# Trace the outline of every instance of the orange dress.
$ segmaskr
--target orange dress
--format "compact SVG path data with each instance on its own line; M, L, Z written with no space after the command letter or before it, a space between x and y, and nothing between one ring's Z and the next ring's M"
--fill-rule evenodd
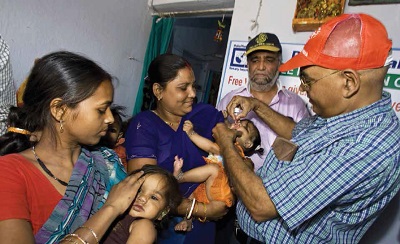
M219 165L219 170L218 175L212 184L210 190L210 194L215 201L221 201L225 203L227 207L231 207L233 204L235 199L228 181L228 178L225 172L221 161L218 161L217 157L212 155L207 156L209 157L203 157L208 165L211 163ZM197 201L205 203L210 203L209 199L207 198L205 181L203 182L193 191L193 196ZM244 158L244 154L243 150L238 143L235 143L235 147L236 146L240 155Z

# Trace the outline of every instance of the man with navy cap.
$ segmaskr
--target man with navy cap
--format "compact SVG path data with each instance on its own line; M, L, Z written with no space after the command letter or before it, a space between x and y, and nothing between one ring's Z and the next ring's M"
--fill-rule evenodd
M230 130L221 122L213 130L214 137L219 145L224 159L224 166L239 199L236 212L240 228L236 233L237 240L244 243L358 243L368 229L398 192L400 187L400 122L392 108L390 93L383 91L384 81L392 60L391 52L392 44L385 27L377 19L365 14L343 14L328 21L313 33L301 52L280 67L280 72L300 68L301 89L306 92L313 109L316 115L302 120L295 125L290 125L276 117L276 123L288 128L292 126L290 141L278 137L267 156L264 164L256 174L245 165L233 146L236 133ZM264 119L267 106L254 98L235 96L227 107L229 113L236 119L240 119L252 111ZM243 111L238 115L234 115L234 107L240 107Z
M275 34L269 33L260 33L248 42L244 55L247 57L247 62L249 81L245 86L232 91L225 95L223 99L217 104L217 109L223 111L234 96L241 95L239 96L254 97L269 107L271 113L275 111L277 115L292 121L297 122L310 115L303 100L296 94L285 89L279 82L279 71L278 69L281 64L282 56L282 48L279 39ZM250 157L254 165L254 170L257 171L264 163L266 152L268 152L280 129L272 120L262 121L255 113L251 112L245 117L251 120L260 132L261 140L261 145L265 153L261 155L256 153ZM282 130L283 134L288 131Z

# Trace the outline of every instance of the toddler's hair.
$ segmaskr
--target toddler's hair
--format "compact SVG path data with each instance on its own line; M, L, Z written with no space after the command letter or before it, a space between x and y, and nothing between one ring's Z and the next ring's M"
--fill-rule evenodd
M249 149L244 149L244 152L245 156L249 156L255 153L262 155L264 153L264 149L261 146L261 137L258 129L251 120L249 120L245 119L254 126L256 130L256 135L254 139L252 147L248 148Z
M166 191L165 192L165 198L167 202L167 206L172 210L176 209L182 201L182 196L179 190L179 184L176 178L168 170L164 169L157 165L152 165L148 164L139 169L130 173L134 174L142 170L144 173L141 177L148 175L161 175L165 182ZM165 228L168 222L168 218L164 218L160 221L156 221L155 224L158 229Z

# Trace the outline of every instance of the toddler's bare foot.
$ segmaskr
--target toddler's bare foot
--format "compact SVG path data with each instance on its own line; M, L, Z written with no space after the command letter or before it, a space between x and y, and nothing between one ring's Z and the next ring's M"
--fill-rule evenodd
M178 231L184 231L188 232L192 230L193 226L192 219L185 219L183 220L175 226L175 230Z

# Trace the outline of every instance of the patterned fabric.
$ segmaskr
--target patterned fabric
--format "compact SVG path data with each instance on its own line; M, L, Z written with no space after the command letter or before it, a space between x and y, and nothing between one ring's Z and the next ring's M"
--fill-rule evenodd
M72 232L85 223L87 219L97 212L104 203L112 186L127 176L123 173L124 169L117 156L112 150L105 148L101 148L100 151L92 151L82 148L82 151L75 165L64 196L55 208L53 212L47 221L35 236L36 243L57 243L67 234Z
M102 155L105 160L107 167L109 175L109 184L107 185L107 189L103 197L107 200L108 194L111 190L112 187L117 184L127 176L127 173L122 161L116 153L115 151L110 149L106 147L102 147L98 149L102 154ZM104 204L102 203L99 205L101 206Z
M16 106L16 94L14 85L13 81L11 65L9 57L10 53L9 48L0 35L0 135L2 135L6 132L7 124L7 117L9 112L9 108L11 105Z
M350 113L326 119L315 116L301 121L296 127L293 133L293 142L300 146L292 162L278 161L272 149L266 158L266 164L257 172L262 179L268 193L275 205L280 217L268 221L257 223L250 216L242 202L238 202L237 213L239 223L245 232L254 238L270 243L357 243L369 227L399 190L400 184L400 123L391 107L390 93L384 92L381 100L373 104Z
M144 111L135 116L129 125L125 138L125 146L128 160L136 158L152 158L157 159L157 164L173 173L173 162L176 155L184 159L184 163L182 169L185 172L191 169L205 164L203 157L208 154L192 143L187 135L183 130L183 124L185 120L189 120L193 123L196 133L213 141L212 134L212 128L219 122L224 122L222 113L210 105L206 104L194 104L192 111L183 117L177 131L175 131L154 113L150 111ZM199 221L194 221L194 227L191 232L183 233L175 232L173 223L169 224L170 229L161 234L157 243L171 243L175 244L182 243L210 243L214 242L215 236L215 222L200 223ZM191 194L198 185L197 183L181 183L180 190L183 195L187 197ZM175 220L180 222L181 217Z
M303 100L296 94L287 90L281 86L279 80L277 80L278 90L277 94L274 97L269 105L271 109L278 112L283 115L292 118L295 122L299 122L302 118L309 117L309 113L305 104ZM256 153L250 156L254 164L255 171L262 166L265 160L267 153L270 149L272 144L277 136L252 110L246 118L251 120L258 129L262 140L261 145L264 150L264 154L260 155ZM231 100L234 96L238 95L246 97L254 97L250 92L249 84L245 87L239 88L228 93L224 97L217 105L217 109L221 111L226 109L227 106Z

